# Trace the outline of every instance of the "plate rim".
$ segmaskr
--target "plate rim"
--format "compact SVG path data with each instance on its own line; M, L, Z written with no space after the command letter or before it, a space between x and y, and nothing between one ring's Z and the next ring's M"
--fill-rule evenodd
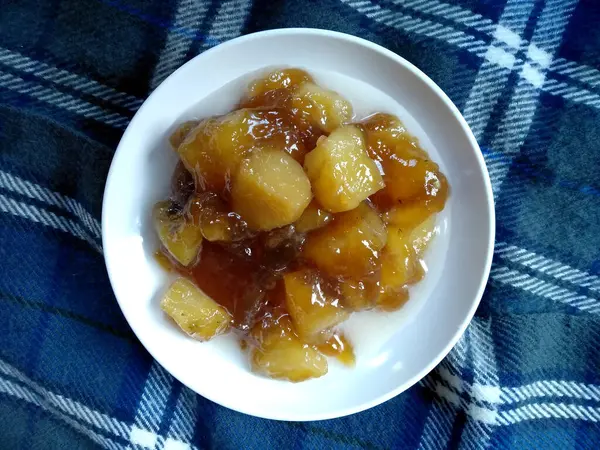
M472 147L484 182L487 207L487 216L490 223L486 251L485 265L480 278L476 297L453 337L431 362L413 376L393 389L371 400L354 406L322 413L294 414L273 414L268 411L251 411L243 406L243 402L236 404L226 401L218 400L209 392L200 393L182 381L164 365L140 336L134 320L130 320L115 290L107 252L103 252L104 261L113 294L128 324L139 341L157 363L161 365L169 374L198 395L229 409L259 418L283 421L313 421L340 418L361 412L381 404L409 389L428 374L445 358L465 332L480 304L489 276L493 257L496 229L495 206L493 192L488 170L480 148L468 124L456 106L439 86L422 71L413 64L399 55L378 44L359 37L340 32L314 28L281 28L247 34L224 42L192 58L167 77L144 101L128 125L119 142L112 159L103 194L101 223L102 227L102 245L104 249L109 247L106 232L106 213L110 188L113 183L115 168L119 163L120 157L126 150L123 143L135 127L140 115L153 97L166 88L179 72L216 51L220 51L243 42L269 37L294 34L318 36L337 39L359 45L381 54L399 64L414 74L430 88L444 103L456 118Z

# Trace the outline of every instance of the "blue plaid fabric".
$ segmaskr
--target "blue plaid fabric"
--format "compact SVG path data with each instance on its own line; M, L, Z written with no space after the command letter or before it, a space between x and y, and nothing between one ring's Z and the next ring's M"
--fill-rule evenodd
M600 449L600 74L600 3L596 0L224 0L0 0L0 354L0 448L13 449L268 449L358 448L379 449L511 448L518 449ZM480 144L492 178L498 218L496 250L489 284L474 320L451 354L419 384L381 406L346 418L315 423L281 423L249 417L218 406L183 387L155 363L132 334L114 299L103 263L99 222L104 184L113 153L125 127L146 96L177 67L200 52L237 35L265 29L292 26L321 27L354 34L384 45L421 68L447 93L464 114Z

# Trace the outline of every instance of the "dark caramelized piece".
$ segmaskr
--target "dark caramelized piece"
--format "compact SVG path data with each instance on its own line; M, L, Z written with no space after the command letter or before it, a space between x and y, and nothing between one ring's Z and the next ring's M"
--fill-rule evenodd
M191 196L195 190L195 185L193 176L186 168L180 160L175 168L171 181L171 190L172 194L171 197L174 202L181 208L187 204Z
M228 242L239 241L252 235L248 229L247 225L238 214L230 211L226 203L214 192L206 192L201 194L198 194L191 199L188 205L188 212L191 216L194 223L199 226L205 239L212 242L217 241Z
M274 274L280 273L289 269L291 265L295 264L304 240L304 235L296 233L293 226L288 226L261 233L244 240L230 243L227 247L228 251L250 263L260 267Z
M263 250L259 262L262 266L273 272L282 272L288 269L298 256L300 252L305 238L304 235L297 233L293 225L276 229L266 233L261 234L259 238L259 244Z
M287 89L279 89L274 91L269 91L259 96L249 99L241 105L245 108L252 108L265 110L276 111L281 115L288 128L288 132L285 137L285 150L296 160L302 164L306 153L313 149L316 145L318 138L325 133L314 125L304 119L299 115L295 114L296 110L291 105L292 92Z

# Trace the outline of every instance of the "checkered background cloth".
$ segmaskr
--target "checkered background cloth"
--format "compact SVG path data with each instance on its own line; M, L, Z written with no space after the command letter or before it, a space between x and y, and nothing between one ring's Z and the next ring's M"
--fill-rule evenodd
M600 0L217 0L0 0L0 448L13 449L269 449L357 448L380 449L510 448L600 449L600 43ZM475 319L450 355L419 384L379 407L345 418L315 423L283 423L253 418L225 409L189 391L153 361L129 329L113 296L103 262L100 235L101 200L107 171L120 136L144 98L177 67L201 51L241 34L274 27L322 27L357 35L385 46L420 67L445 91L464 114L480 144L492 178L497 210L497 240L490 280Z

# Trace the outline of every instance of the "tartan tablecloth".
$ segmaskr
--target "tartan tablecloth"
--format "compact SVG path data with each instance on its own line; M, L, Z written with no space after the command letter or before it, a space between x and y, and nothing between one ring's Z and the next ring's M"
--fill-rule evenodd
M0 449L138 448L143 449L294 449L361 448L375 449L510 448L600 449L600 8L599 0L291 0L276 2L265 0L0 0ZM113 296L103 262L100 235L101 202L106 175L120 136L143 99L170 73L197 53L238 35L270 28L303 26L331 29L357 35L385 46L420 67L445 91L464 114L480 144L492 178L497 212L497 240L490 280L475 318L451 355L419 384L381 406L346 418L315 423L282 423L249 417L218 406L183 387L150 357L129 329Z

